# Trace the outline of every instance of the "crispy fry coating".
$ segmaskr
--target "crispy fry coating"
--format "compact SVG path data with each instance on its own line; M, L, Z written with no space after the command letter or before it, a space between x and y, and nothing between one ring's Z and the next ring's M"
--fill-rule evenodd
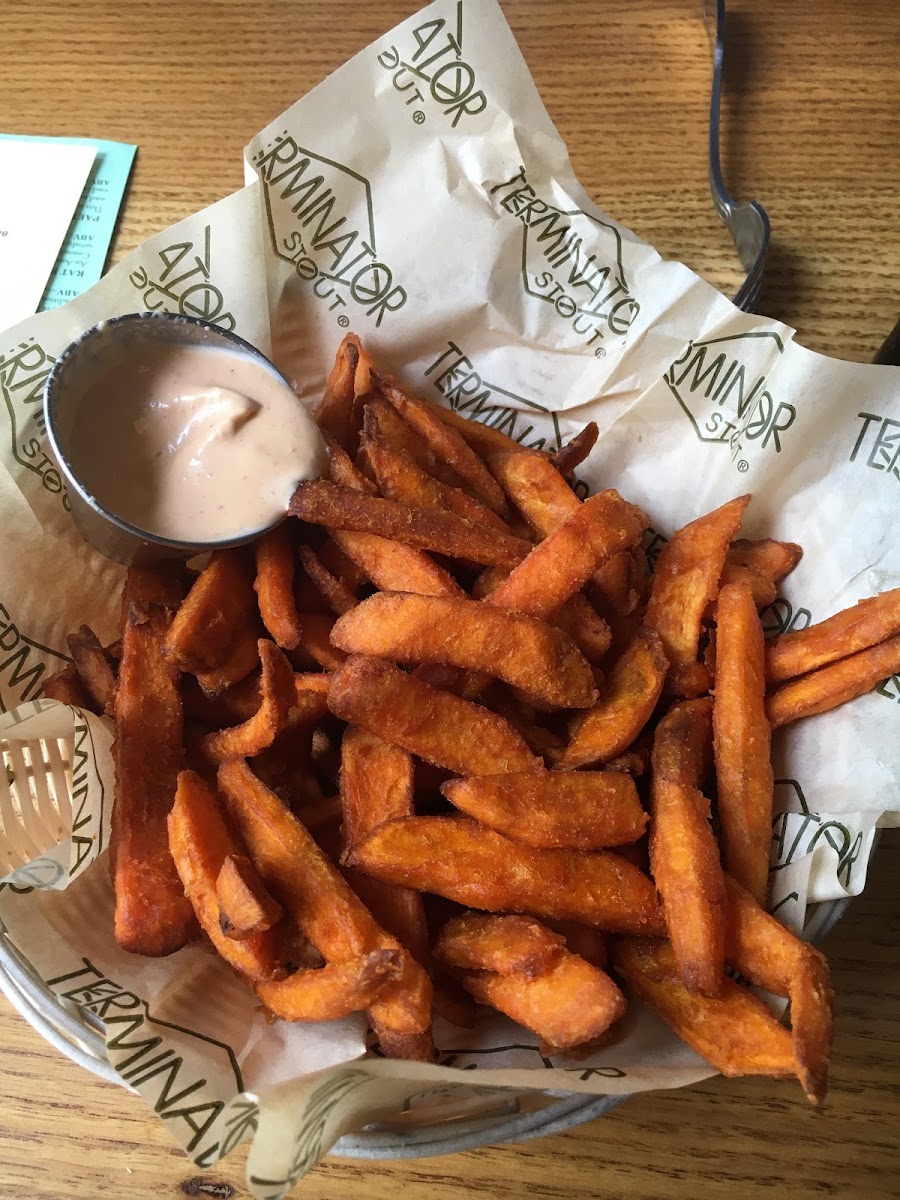
M377 481L381 495L388 499L414 507L446 510L506 533L510 532L508 526L491 508L462 490L443 483L418 466L406 452L392 447L374 431L367 436L364 443L367 460ZM373 414L371 408L367 412L368 427L374 425Z
M765 661L767 681L776 682L800 676L833 662L873 647L900 633L900 587L859 602L823 621L803 629L786 633L775 638L766 646Z
M290 503L290 513L312 524L324 525L331 529L345 529L376 534L408 545L486 564L513 565L528 553L529 544L509 535L486 529L454 513L413 508L337 486L325 480L317 480L299 485Z
M298 555L304 570L331 610L339 615L352 609L357 603L355 596L345 583L330 572L311 546L301 545L298 550Z
M803 553L802 548L794 543L778 541L773 539L735 539L729 548L726 558L726 565L736 565L749 567L757 571L774 585L778 583L798 565Z
M96 635L89 626L83 624L75 633L67 635L67 644L78 674L95 710L110 716L114 714L116 683L116 676L109 658Z
M343 963L378 949L400 950L399 944L379 926L299 820L285 808L277 796L262 784L242 760L233 759L220 765L218 777L229 815L240 833L268 890L274 895L328 961ZM386 1052L393 1056L430 1057L431 985L424 971L404 950L400 981L386 989L370 1008L370 1017Z
M542 1037L544 1055L569 1050L597 1038L626 1012L626 1001L619 989L608 975L575 954L564 952L560 962L546 974L533 979L519 975L506 975L490 972L467 972L462 977L463 986L481 1003L491 1005Z
M708 687L708 674L697 662L702 619L707 606L716 596L728 548L751 497L742 495L679 529L659 553L643 624L660 634L671 669L668 682L674 694L686 696L698 695Z
M402 977L404 966L402 953L391 949L377 949L350 960L326 965L320 968L302 969L284 979L255 985L256 995L266 1009L281 1020L299 1022L335 1020L354 1012L373 1007L385 990L395 986Z
M220 665L208 671L197 672L197 681L204 695L210 699L216 699L255 672L260 668L259 645L261 630L255 620L239 630L237 639Z
M256 930L247 930L239 940L231 937L225 931L217 884L225 863L242 852L240 845L226 825L217 799L204 781L193 771L183 771L179 774L173 805L167 819L169 848L184 891L201 926L224 961L249 980L271 979L283 974L278 959L278 938L269 926Z
M323 397L315 411L315 419L320 428L332 436L343 448L355 450L353 443L353 425L356 371L360 361L362 348L360 340L355 334L348 333L339 346Z
M613 949L613 966L635 995L657 1013L677 1035L725 1076L760 1075L789 1079L794 1073L794 1058L790 1035L762 1002L746 989L725 977L717 997L700 997L685 988L673 950L667 941L631 937L618 939Z
M811 1103L823 1103L827 1088L827 1076L833 1032L833 996L826 959L818 950L796 937L760 907L750 894L732 879L726 877L728 912L726 955L728 962L752 983L791 1000L792 1040L798 1077Z
M351 725L345 730L341 746L340 791L343 821L343 849L351 846L385 821L413 815L414 775L412 758L405 750L388 744L369 732ZM395 935L400 943L420 962L428 958L428 931L421 896L410 890L365 877L353 877L350 881L383 927Z
M146 614L134 607L125 626L115 709L115 792L112 816L111 860L116 898L115 939L124 950L155 957L171 954L187 943L196 930L193 908L186 897L168 845L166 819L174 801L177 779L183 760L182 708L177 686L178 672L163 655L163 645L171 623L167 609L150 607Z
M585 425L583 429L563 447L558 451L550 455L550 460L558 472L564 476L568 476L588 457L598 438L599 432L598 426L592 421Z
M329 693L329 706L333 714L417 755L429 762L463 774L486 774L529 769L539 765L522 740L502 717L447 692L439 691L386 663L373 658L353 657L333 673Z
M345 660L346 655L331 644L330 634L336 618L330 613L303 611L301 615L301 625L302 629L301 640L298 650L326 671L337 669Z
M616 492L609 490L591 497L582 504L560 525L532 550L528 555L486 599L487 604L516 610L545 620L552 617L571 596L577 593L598 567L618 551L634 544L647 526L648 520L640 510L624 501Z
M440 895L465 905L490 911L520 912L576 921L616 932L661 933L664 924L651 881L623 858L611 852L535 848L516 843L466 817L414 817L385 823L347 853L347 863L380 879Z
M515 841L536 847L551 848L595 849L633 842L643 835L648 823L631 776L620 772L587 772L531 771L522 773L452 780L442 785L441 792L459 810Z
M713 718L718 804L724 868L763 904L767 895L774 781L771 759L771 733L765 707L764 636L751 591L742 583L726 585L720 593L717 609L715 699Z
M815 671L803 677L783 684L770 694L766 702L766 712L773 729L793 721L828 711L871 690L879 683L900 671L900 634L870 648Z
M225 663L257 605L249 562L242 551L230 549L216 552L208 565L197 577L173 621L166 640L165 654L175 667L198 675L213 671Z
M248 936L265 932L277 923L283 915L283 909L268 893L250 859L240 854L228 853L225 858L215 882L215 894L219 909L219 922L222 933L233 940L241 940Z
M263 623L271 636L282 649L294 649L300 640L301 630L294 593L295 560L291 528L286 521L260 538L255 547L256 563L256 576L254 586Z
M610 672L597 703L581 720L558 764L562 769L571 769L608 761L625 753L650 719L663 688L668 664L659 636L650 629L639 629Z
M252 757L273 743L276 737L287 725L289 713L298 701L298 691L293 669L283 653L270 641L261 638L258 644L258 652L262 666L260 685L260 704L256 712L242 724L221 730L205 737L202 743L203 752L211 759L218 762L234 757Z
M54 674L43 679L41 693L44 698L56 700L71 706L100 714L101 711L95 704L85 689L78 671L73 663Z
M492 971L502 974L517 974L529 979L544 975L562 959L566 947L565 938L531 917L514 915L496 916L470 911L449 921L443 928L435 945L435 957L450 966L459 969Z
M597 695L590 667L568 635L540 620L466 599L382 592L362 602L335 624L331 634L332 643L349 653L368 655L404 663L436 663L474 670L484 667L493 675L542 702L559 708L584 708L591 704Z
M451 576L422 550L372 534L334 529L330 534L338 545L379 589L387 591L402 591L428 595L453 595L462 597L466 594Z
M662 899L669 936L684 985L690 992L708 996L718 996L724 975L726 911L725 888L718 848L709 822L710 806L701 791L703 759L708 757L711 737L712 702L705 698L676 704L662 720L655 733L652 764L650 858L651 871Z
M418 434L426 440L436 456L449 465L493 511L502 517L507 516L509 511L503 491L476 452L472 450L461 434L442 421L432 405L428 405L414 397L392 381L381 380L381 389L385 398Z

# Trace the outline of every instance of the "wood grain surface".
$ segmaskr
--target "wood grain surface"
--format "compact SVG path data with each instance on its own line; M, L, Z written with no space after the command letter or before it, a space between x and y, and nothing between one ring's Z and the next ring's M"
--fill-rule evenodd
M328 1159L297 1190L320 1200L387 1200L401 1190L414 1200L536 1196L692 1200L699 1196L804 1200L824 1196L864 1200L900 1196L900 1064L897 887L900 839L892 830L882 840L866 892L826 942L839 1002L830 1101L823 1112L811 1111L795 1085L718 1079L677 1093L643 1095L578 1131L515 1147L489 1148L439 1159L384 1164ZM146 237L242 185L241 150L253 134L330 71L415 9L411 0L295 0L291 3L262 0L0 0L0 127L7 132L95 136L138 143L140 149L113 255L117 260ZM900 314L900 152L900 7L895 0L803 0L794 4L731 0L724 161L726 180L736 197L761 200L770 214L774 237L760 310L795 327L802 345L848 359L869 361ZM737 256L708 199L706 145L710 49L699 0L506 0L503 5L553 120L569 146L577 175L600 205L670 257L679 258L730 295L741 281ZM168 1200L183 1196L244 1197L243 1152L201 1177L139 1100L83 1073L51 1049L0 999L0 1200Z

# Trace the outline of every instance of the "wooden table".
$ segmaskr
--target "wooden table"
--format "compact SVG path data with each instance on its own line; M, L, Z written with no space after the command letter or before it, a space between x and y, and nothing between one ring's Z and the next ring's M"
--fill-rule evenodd
M900 1195L897 1002L900 997L896 905L900 842L894 831L883 838L866 893L826 941L839 1003L831 1094L825 1112L810 1111L795 1085L721 1079L672 1094L643 1095L583 1129L515 1148L485 1149L447 1158L391 1164L323 1163L299 1190L322 1200L380 1200L398 1192L423 1200L534 1196L694 1200L696 1196L885 1198ZM270 2L266 0L131 0L3 0L0 123L9 132L89 135L139 143L140 150L114 253L119 258L148 236L241 185L241 147L311 85L413 10L413 0ZM735 196L763 201L775 231L761 310L796 327L803 345L844 358L868 361L900 314L900 237L896 228L900 184L900 7L892 0L826 0L795 5L732 0L724 159L726 178ZM583 184L602 206L665 253L682 260L730 294L741 279L733 246L709 203L705 146L710 54L698 0L505 0L504 8ZM6 1200L91 1200L100 1195L145 1200L184 1196L245 1196L242 1153L201 1178L138 1100L79 1071L49 1048L2 1002L0 1008L0 1195Z

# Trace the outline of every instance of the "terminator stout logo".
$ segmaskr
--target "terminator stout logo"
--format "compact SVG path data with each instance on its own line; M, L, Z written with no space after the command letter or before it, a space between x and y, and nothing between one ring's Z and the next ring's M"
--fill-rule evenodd
M362 306L378 328L387 315L404 307L408 292L394 280L393 272L378 256L371 190L368 180L352 169L301 146L286 133L275 138L269 148L256 153L252 160L261 181L272 248L278 257L291 264L298 277L312 283L314 294L339 314L337 320L342 327L349 325L349 317L341 311L350 303Z
M664 375L665 381L701 441L726 444L739 471L748 470L748 462L742 455L749 443L758 442L761 449L772 448L776 454L782 450L782 436L795 422L796 410L793 405L775 398L767 387L766 375L760 372L758 364L767 361L774 347L780 356L784 347L779 335L771 332L754 332L704 340L690 341L681 356L672 363Z
M617 227L575 208L559 208L537 195L534 187L528 184L524 167L510 179L491 188L490 193L502 210L517 217L523 227L522 264L522 283L525 291L552 306L555 310L600 358L607 350L599 342L610 336L623 338L640 311L640 304L631 294L622 263L622 239Z

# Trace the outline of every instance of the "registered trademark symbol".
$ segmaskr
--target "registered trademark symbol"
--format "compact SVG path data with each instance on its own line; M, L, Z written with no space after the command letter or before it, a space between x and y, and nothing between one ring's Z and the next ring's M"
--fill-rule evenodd
M749 468L749 464L747 460L741 459L737 464L737 468L740 473L746 473Z
M425 114L423 110L415 110L413 113L413 119L414 123L418 124L422 124L425 120Z
M605 347L600 346L595 351L595 356L599 358L605 357L606 353Z
M349 318L345 315L341 315L337 318L337 322L340 327L345 328L349 325Z

